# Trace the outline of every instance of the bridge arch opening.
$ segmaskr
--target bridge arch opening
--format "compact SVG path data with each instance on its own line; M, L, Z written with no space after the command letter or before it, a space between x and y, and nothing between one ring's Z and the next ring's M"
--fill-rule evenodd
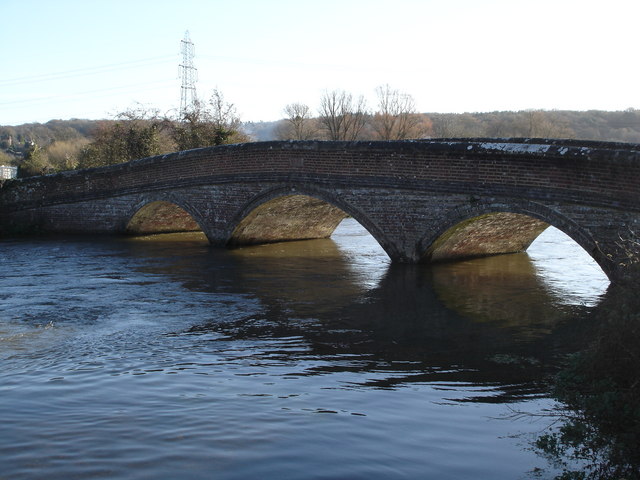
M355 221L366 233L362 232L358 235L369 235L389 257L393 251L393 245L386 245L383 237L360 211L320 192L286 188L270 191L252 201L237 215L237 219L227 241L227 246L240 246L315 239L329 238L345 219L349 219L352 226Z
M187 232L201 232L202 229L196 220L185 210L181 207L169 201L160 200L150 202L138 209L129 220L125 228L125 233L132 235L148 235Z
M447 229L431 244L424 254L423 259L430 262L448 261L502 254L524 252L539 235L549 227L548 223L536 218L522 214L506 212L492 212L466 219Z
M546 242L548 237L556 250L556 260L561 260L565 252L572 257L574 262L578 256L581 262L592 265L596 275L606 280L607 272L601 263L595 243L591 244L585 233L574 227L568 219L556 218L552 217L548 218L541 214L536 215L506 211L492 211L463 219L446 229L425 249L421 261L426 262L442 262L464 260L497 255L527 252L530 246L535 245L538 252L540 242L536 242L539 238Z
M249 245L311 239L328 238L344 218L349 217L343 210L321 199L306 195L293 194L275 197L260 204L247 213L238 223L232 233L228 243L231 246Z

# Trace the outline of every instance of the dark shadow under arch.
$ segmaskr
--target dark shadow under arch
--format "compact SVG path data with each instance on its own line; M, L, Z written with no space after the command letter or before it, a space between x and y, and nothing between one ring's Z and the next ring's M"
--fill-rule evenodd
M371 222L362 212L328 192L317 189L297 186L288 186L270 189L253 198L238 211L230 225L227 244L232 246L256 244L329 237L344 218L352 217L369 232L392 259L395 252L395 246L383 241L384 237L376 225Z
M488 213L467 219L451 227L435 240L425 253L425 258L432 262L453 260L467 258L481 257L499 254L523 252L550 225L543 221L526 215L506 212Z
M316 198L305 195L296 194L282 196L266 201L255 208L250 212L236 225L228 244L232 246L270 243L288 241L324 238L328 238L339 224L347 215L337 207Z
M131 216L126 225L125 230L125 234L136 235L149 235L153 234L203 231L200 226L190 213L180 206L170 201L162 200L156 200L144 204Z
M483 202L458 207L449 211L436 223L440 229L427 232L418 244L418 256L422 262L452 261L462 259L509 253L524 252L537 237L549 226L553 226L567 235L585 250L600 266L604 272L608 274L608 262L589 233L583 228L566 216L548 207L527 201L510 204Z

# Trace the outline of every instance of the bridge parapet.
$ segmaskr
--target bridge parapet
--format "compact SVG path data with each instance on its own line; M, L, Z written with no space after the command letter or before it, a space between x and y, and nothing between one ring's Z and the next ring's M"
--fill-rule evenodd
M402 188L419 188L445 192L467 192L471 194L523 195L529 197L553 198L627 208L638 208L638 193L640 186L640 145L630 144L529 139L449 139L387 142L351 142L289 141L252 143L204 148L143 159L107 167L74 171L10 182L0 191L0 197L4 205L20 208L78 200L102 198L136 192L202 185L242 179L247 182L274 181L287 181L373 185Z

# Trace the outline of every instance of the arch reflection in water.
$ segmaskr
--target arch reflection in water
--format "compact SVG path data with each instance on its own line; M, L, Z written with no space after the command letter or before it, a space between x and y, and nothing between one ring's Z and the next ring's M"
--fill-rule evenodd
M571 332L580 325L579 310L562 292L550 289L528 254L514 254L436 265L390 265L388 257L372 238L352 219L347 219L331 239L243 247L230 251L206 250L172 256L168 265L164 259L153 272L169 275L190 289L202 292L240 294L260 302L261 314L220 319L192 326L191 332L215 332L240 340L279 337L301 338L310 346L309 355L355 355L359 360L368 356L376 365L394 363L377 383L398 382L397 361L406 362L412 377L420 370L445 369L449 380L469 379L469 369L480 380L502 385L528 382L539 375L538 365L551 362L558 349L571 350L574 340ZM493 360L501 358L529 362L529 374L519 369L515 377L510 369L496 368ZM582 285L583 272L574 264L564 281L565 292L571 293L572 286ZM583 293L584 304L595 304L603 289ZM156 254L162 258L171 247L157 246ZM318 366L305 374L318 374L324 370ZM153 250L146 249L137 253L148 256Z
M404 269L420 272L419 276L428 278L438 296L448 308L481 321L501 322L505 325L552 324L571 305L594 306L606 290L608 282L603 272L576 243L551 226L530 248L530 254L511 254L410 268L401 264L394 272ZM296 305L327 308L346 304L376 288L389 270L390 260L378 243L354 219L344 219L330 240L326 239L268 244L238 248L227 252L212 252L209 258L234 264L233 269L226 267L227 283L234 282L261 297L278 299L292 308ZM207 244L204 235L192 233L175 236L165 235L141 238L148 240L174 241L180 239ZM214 274L208 281L204 278L199 287L216 289L219 276ZM197 275L205 266L199 262L188 269L190 275ZM406 291L411 293L416 287L407 282ZM204 270L210 272L218 269L215 264ZM189 263L189 257L184 257L180 262Z
M437 265L432 266L434 287L447 306L459 312L481 321L498 322L506 326L525 328L531 327L530 334L546 327L550 328L565 316L570 306L595 306L606 290L609 282L601 269L575 242L552 226L532 245L527 253L502 255Z

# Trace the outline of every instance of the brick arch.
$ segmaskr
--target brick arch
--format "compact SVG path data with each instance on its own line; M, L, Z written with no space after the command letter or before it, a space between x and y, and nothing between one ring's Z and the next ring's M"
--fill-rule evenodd
M173 193L167 193L158 195L146 195L134 203L123 214L120 231L130 234L143 234L166 233L194 231L203 231L205 222L196 209L192 207L188 201L180 196Z
M610 261L599 249L597 243L588 230L577 223L568 216L552 208L531 201L515 201L507 203L478 201L453 208L437 219L418 242L416 254L423 261L451 260L503 253L512 253L524 251L548 226L553 226L569 236L589 254L600 266L606 274L610 275ZM467 236L475 249L465 251L465 246L460 243L463 234Z
M271 204L276 207L272 213L278 214L278 208L274 202L293 197L305 197L311 200L311 207L319 207L315 212L323 213L327 207L332 211L336 210L336 218L339 217L339 221L329 219L326 225L327 232L323 235L314 235L267 239L266 242L273 241L295 240L307 238L318 238L330 236L342 219L351 216L371 234L391 258L397 257L397 250L395 246L369 218L359 209L345 200L329 191L306 185L289 185L276 187L265 190L253 197L238 209L230 221L226 232L227 244L232 245L258 243L265 243L264 239L253 238L240 239L240 230L248 231L252 228L247 224L252 221L251 215L270 212L259 212L265 206ZM289 206L296 208L305 208L304 200L297 204L293 200ZM311 208L306 213L313 215ZM317 219L311 218L311 225ZM304 223L300 223L300 227L304 228ZM279 204L287 208L285 204ZM264 227L260 231L265 231Z

